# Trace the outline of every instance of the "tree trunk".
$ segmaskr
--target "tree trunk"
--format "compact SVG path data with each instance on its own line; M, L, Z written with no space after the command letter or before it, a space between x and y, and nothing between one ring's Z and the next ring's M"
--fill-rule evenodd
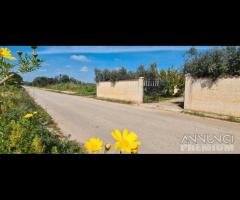
M9 79L15 75L13 74L11 74L7 76L1 80L0 81L0 85L4 83Z

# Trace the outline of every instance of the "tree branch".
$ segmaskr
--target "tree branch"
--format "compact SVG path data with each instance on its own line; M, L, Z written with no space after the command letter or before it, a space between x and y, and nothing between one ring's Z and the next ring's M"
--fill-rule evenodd
M0 85L7 81L9 79L15 75L13 73L6 76L6 77L1 80L0 81Z

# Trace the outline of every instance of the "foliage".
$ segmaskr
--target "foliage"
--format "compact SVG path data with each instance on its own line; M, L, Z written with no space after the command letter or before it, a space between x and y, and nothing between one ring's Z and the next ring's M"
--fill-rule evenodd
M239 47L231 46L227 46L229 47L219 48L214 48L204 52L198 52L195 48L191 48L190 50L185 53L188 57L185 63L184 64L184 72L185 74L189 74L194 77L199 77L197 78L206 77L211 78L215 80L220 77L227 76L240 76L240 49Z
M64 74L60 74L60 75L53 78L51 77L39 76L35 78L34 79L31 84L27 83L29 85L40 87L44 87L48 85L63 83L70 83L81 84L82 82L72 77L67 76L69 75Z
M113 82L121 80L127 80L136 79L140 77L144 77L150 79L154 79L158 77L158 71L157 66L155 63L151 64L149 69L145 70L145 67L142 65L140 65L136 71L137 72L129 71L124 67L120 67L119 69L111 69L113 70L105 69L101 70L96 68L95 71L95 80L96 82L105 81L111 81Z
M57 135L52 133L48 130L47 125L55 125L51 118L42 108L35 104L32 98L27 94L23 88L17 88L13 86L0 86L0 100L4 102L1 108L0 121L0 153L81 153L82 151L79 144L74 141L71 141L64 138L61 138ZM27 115L32 117L23 117Z
M0 84L4 83L15 74L31 72L37 69L41 66L42 60L38 58L38 54L36 52L36 46L32 46L32 49L33 51L31 56L26 53L24 54L20 51L16 52L18 53L18 59L17 59L11 55L11 51L9 49L5 48L0 48ZM17 69L14 74L13 71L14 73L13 69L17 66L19 67ZM9 60L17 60L16 63L8 61Z
M70 91L75 92L76 95L85 96L95 96L96 94L96 86L95 84L87 83L81 83L81 84L69 82L70 83L66 83L50 84L45 87L46 88L55 90L64 91Z
M34 86L43 87L49 84L50 81L49 78L42 76L34 78L33 82L32 80L32 85Z
M60 75L59 82L64 83L70 82L70 77L69 76L64 74L65 75Z
M11 73L14 74L14 75L5 82L5 84L10 85L12 85L19 86L23 84L23 78L18 74L14 72Z
M177 96L183 93L185 80L184 78L184 74L180 71L171 67L166 70L161 70L159 74L160 81L160 85L159 83L162 93L162 95L167 96L172 96L173 94L176 95ZM177 88L178 90L179 91L175 94L174 93L174 89Z
M75 92L76 95L85 96L95 96L96 94L96 85L92 83L85 83L67 75L60 75L53 78L45 77L43 76L37 77L31 82L33 83L27 83L26 85L34 86L39 87L44 87L50 89L62 91L70 91Z

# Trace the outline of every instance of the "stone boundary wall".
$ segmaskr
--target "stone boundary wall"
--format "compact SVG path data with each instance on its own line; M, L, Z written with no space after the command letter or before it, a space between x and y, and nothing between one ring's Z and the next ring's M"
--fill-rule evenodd
M240 77L219 78L218 80L214 81L210 79L206 78L199 78L197 79L190 76L191 75L186 75L185 84L184 107L185 110L205 112L231 116L240 117Z
M133 80L129 80L117 81L114 83L107 81L97 83L97 97L113 99L120 100L131 101L137 103L142 103L143 101L143 77L138 78L140 79Z

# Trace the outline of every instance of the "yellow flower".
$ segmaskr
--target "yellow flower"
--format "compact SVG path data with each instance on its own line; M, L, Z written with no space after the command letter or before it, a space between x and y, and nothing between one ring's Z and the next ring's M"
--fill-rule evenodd
M33 115L34 115L39 113L35 111L34 113L33 111Z
M88 153L96 153L101 151L102 150L103 142L101 139L97 138L91 138L85 143L85 147Z
M125 152L130 153L132 152L132 149L136 149L141 144L140 141L137 141L137 134L133 132L129 132L128 129L124 129L122 134L121 134L120 130L116 129L116 130L112 132L112 134L113 138L117 141L114 146L114 148L115 150L120 149L121 152Z
M24 133L24 128L19 124L14 121L12 121L10 122L12 129L12 130L11 134L9 138L10 142L9 146L12 147L16 147L17 145L21 140Z
M31 149L33 153L43 153L44 151L44 146L42 144L41 138L39 136L35 136L33 140L31 145Z
M33 117L33 114L31 113L29 113L25 115L24 118L28 119L29 118Z
M11 55L11 51L9 49L5 48L0 48L0 57L1 57L12 60L16 60L16 58Z

